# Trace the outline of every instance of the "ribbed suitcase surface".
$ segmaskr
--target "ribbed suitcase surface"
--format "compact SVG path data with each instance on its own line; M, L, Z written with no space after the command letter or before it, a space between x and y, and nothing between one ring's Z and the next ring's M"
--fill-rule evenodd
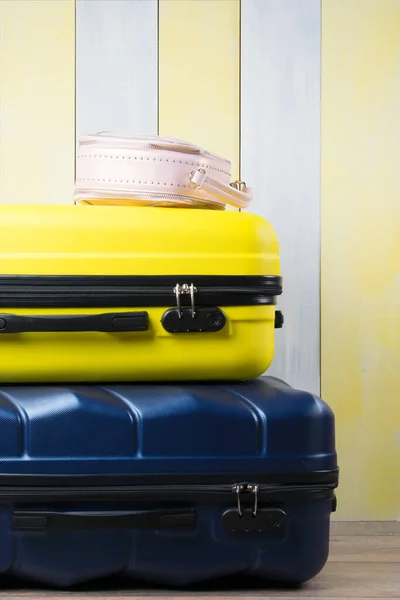
M333 508L337 474L333 413L323 401L310 394L294 390L276 378L265 378L252 382L221 385L201 384L43 387L0 387L0 542L0 573L63 587L110 575L180 586L229 575L255 576L266 580L301 582L313 577L323 566L328 555L330 514Z

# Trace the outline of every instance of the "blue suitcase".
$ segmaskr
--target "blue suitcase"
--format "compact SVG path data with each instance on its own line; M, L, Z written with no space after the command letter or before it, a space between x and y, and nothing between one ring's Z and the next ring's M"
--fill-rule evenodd
M182 586L231 575L297 583L306 581L321 571L328 557L330 513L336 508L334 490L338 480L333 413L323 401L308 393L296 391L278 379L269 377L250 382L221 385L197 384L84 386L4 386L0 388L0 574L57 586L65 587L102 577L115 575L137 581Z

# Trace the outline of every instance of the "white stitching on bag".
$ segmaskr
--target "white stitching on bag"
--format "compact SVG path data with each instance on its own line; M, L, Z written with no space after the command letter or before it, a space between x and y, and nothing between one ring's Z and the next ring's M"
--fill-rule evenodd
M141 184L145 184L143 185L150 184L146 181L136 180L128 180L108 179L108 182L122 183ZM191 187L182 184L176 183L171 183L163 182L165 183L151 181L150 185L169 186L168 185L176 187L185 188L189 188ZM76 177L76 181L82 182L86 181L97 182L104 182L107 180L100 178L95 179L93 178L88 178Z
M92 158L97 159L101 158L108 159L123 159L125 158L131 160L132 158L136 161L139 157L141 161L145 159L139 156L123 156L103 155L92 155L78 154L78 158L82 159L83 158ZM177 160L173 159L172 162L177 163L184 164L201 167L228 175L231 173L226 172L222 169L219 169L213 166L209 165L205 163L192 162ZM161 162L165 160L169 162L169 159L155 158L153 156L153 161L157 161ZM150 160L150 157L147 157L147 160Z

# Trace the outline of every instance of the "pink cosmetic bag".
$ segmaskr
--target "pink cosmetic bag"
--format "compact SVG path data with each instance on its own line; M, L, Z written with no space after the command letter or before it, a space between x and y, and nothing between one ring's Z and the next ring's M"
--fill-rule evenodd
M223 209L228 205L242 209L248 206L252 198L251 190L241 181L231 182L231 167L230 162L197 146L184 141L156 136L125 136L104 132L80 138L77 160L76 181L74 199L76 203L107 205L164 206L177 207Z

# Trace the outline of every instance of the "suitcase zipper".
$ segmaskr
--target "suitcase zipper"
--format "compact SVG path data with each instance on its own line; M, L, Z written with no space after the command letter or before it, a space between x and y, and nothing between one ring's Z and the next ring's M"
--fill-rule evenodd
M281 485L240 482L235 484L217 485L167 485L99 486L81 486L77 487L67 486L34 486L34 482L29 486L0 486L0 501L7 499L33 501L92 500L114 500L118 499L122 501L151 501L155 502L168 501L224 502L230 499L234 496L239 515L243 512L243 508L247 498L251 499L253 514L257 512L260 502L269 501L283 501L287 495L296 495L329 498L333 497L337 482L333 483L298 485Z
M10 307L41 308L108 307L131 308L135 307L176 306L180 315L183 307L190 307L194 316L196 306L241 306L274 305L276 301L276 296L282 293L281 278L277 276L265 277L226 276L226 285L221 284L225 277L193 276L179 282L179 277L169 276L165 277L151 276L147 277L121 276L19 276L0 276L0 307ZM247 279L248 285L238 285ZM163 285L156 285L161 278ZM214 280L214 285L209 284Z
M204 208L215 210L225 210L225 203L217 200L209 201L205 199L201 200L192 196L175 193L163 193L158 191L140 190L131 191L121 190L109 190L105 192L98 190L88 191L87 189L76 187L74 197L75 203L92 204L96 204L98 199L99 204L103 204L103 200L112 199L130 200L147 206L156 206L161 207L164 201L169 205L173 202L176 208L178 203L181 207L197 209Z
M204 208L219 210L225 210L226 204L230 204L237 208L246 208L253 197L251 191L244 182L236 181L226 185L209 176L204 168L199 168L191 174L187 186L181 184L181 188L189 187L193 189L202 190L213 197L212 199L202 198L179 193L168 193L162 192L158 189L136 189L129 190L108 188L107 191L76 186L74 196L75 203L104 204L103 200L112 199L120 200L131 201L140 205L153 206L160 206L165 202L167 206L171 204L197 209ZM78 177L77 182L81 181Z

